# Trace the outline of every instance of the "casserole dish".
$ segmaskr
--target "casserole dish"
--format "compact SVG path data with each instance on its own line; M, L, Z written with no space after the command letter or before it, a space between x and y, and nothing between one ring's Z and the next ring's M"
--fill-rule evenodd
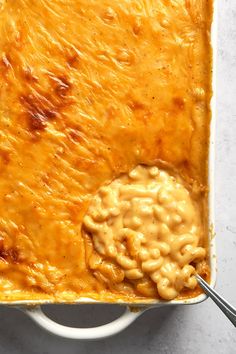
M131 323L144 311L150 308L154 307L178 305L191 304L196 304L206 299L206 295L202 294L193 298L173 300L166 302L158 300L150 300L135 302L116 301L117 303L128 306L126 312L118 319L106 325L95 328L72 328L59 325L46 317L40 309L40 305L45 304L53 303L53 300L41 299L34 300L2 301L2 304L17 306L27 314L42 327L53 333L67 338L92 340L93 339L105 338L119 332ZM213 198L214 186L213 180L214 172L214 140L215 98L215 89L211 103L212 112L210 144L209 160L208 183L210 187L209 196L209 224L211 227L211 232L209 232L209 249L211 276L210 282L213 287L215 283L215 248L214 237L212 237L214 220L213 210L214 204ZM23 104L28 110L32 119L31 124L33 129L44 129L45 122L41 119L42 112L31 102L29 98L22 97ZM214 74L215 72L215 41L216 31L214 18L212 30L212 42L214 47L213 60ZM63 80L59 94L64 97L66 91L70 89L69 83ZM90 303L96 301L89 298L81 298L73 302L77 304ZM54 112L43 111L43 114L50 115L50 119L54 118ZM10 59L6 57L4 60L4 65L11 65ZM129 59L121 57L120 60L125 62ZM215 88L215 78L213 74L213 87ZM53 77L51 79L55 81ZM29 72L27 75L30 76Z

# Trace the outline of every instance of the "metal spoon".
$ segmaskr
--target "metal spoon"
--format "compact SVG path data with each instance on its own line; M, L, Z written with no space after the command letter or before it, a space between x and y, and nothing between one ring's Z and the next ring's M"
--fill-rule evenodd
M196 273L196 277L197 279L199 284L204 291L216 304L228 318L232 323L236 328L236 309L233 307L225 300L214 290L208 284L202 277L197 274Z

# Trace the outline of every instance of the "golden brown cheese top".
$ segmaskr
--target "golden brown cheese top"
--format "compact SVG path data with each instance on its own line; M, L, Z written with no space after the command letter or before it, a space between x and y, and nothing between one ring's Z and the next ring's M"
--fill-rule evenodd
M133 287L124 294L110 285L95 277L88 264L87 255L93 245L81 232L81 225L89 204L98 188L141 164L155 165L159 159L171 164L192 188L207 186L207 165L211 86L211 52L209 40L212 6L211 1L203 0L89 0L48 0L2 0L0 8L0 226L0 299L5 300L48 298L73 301L80 296L87 296L114 301L119 298L133 301L142 295ZM202 193L199 204L202 222L207 232L206 194Z

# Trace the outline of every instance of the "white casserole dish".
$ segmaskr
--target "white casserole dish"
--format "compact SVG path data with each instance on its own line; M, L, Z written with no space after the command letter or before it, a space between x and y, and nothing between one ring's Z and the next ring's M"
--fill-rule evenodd
M204 293L194 298L183 300L173 300L168 302L162 301L153 301L148 300L144 303L125 303L121 302L118 304L126 306L126 311L117 319L107 324L98 327L88 328L74 328L61 325L48 318L42 311L40 305L43 305L53 303L50 301L41 300L35 301L29 301L1 302L0 304L3 305L13 306L21 310L35 321L40 326L49 332L65 338L85 340L90 340L103 339L118 333L126 328L140 316L145 311L154 307L158 307L178 305L191 305L199 303L206 300L207 296ZM208 178L209 192L209 223L210 227L209 234L209 255L211 275L210 285L214 287L216 280L216 261L215 248L214 225L214 173L215 145L214 141L215 131L216 107L215 101L216 97L216 60L217 26L216 22L217 12L217 1L215 0L211 35L211 41L213 52L213 74L212 79L213 95L211 101L211 107L212 115L210 131L209 156ZM97 301L87 298L80 298L75 304L102 303Z

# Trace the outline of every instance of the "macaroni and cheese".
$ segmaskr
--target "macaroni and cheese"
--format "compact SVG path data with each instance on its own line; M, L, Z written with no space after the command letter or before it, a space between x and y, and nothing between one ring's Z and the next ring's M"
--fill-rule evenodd
M208 279L210 273L208 263L208 154L211 88L211 62L210 31L212 12L212 0L199 0L0 0L0 285L0 301L31 300L45 300L73 302L82 297L108 301L146 302L161 298L166 299L194 297L201 292L193 276L195 268Z

